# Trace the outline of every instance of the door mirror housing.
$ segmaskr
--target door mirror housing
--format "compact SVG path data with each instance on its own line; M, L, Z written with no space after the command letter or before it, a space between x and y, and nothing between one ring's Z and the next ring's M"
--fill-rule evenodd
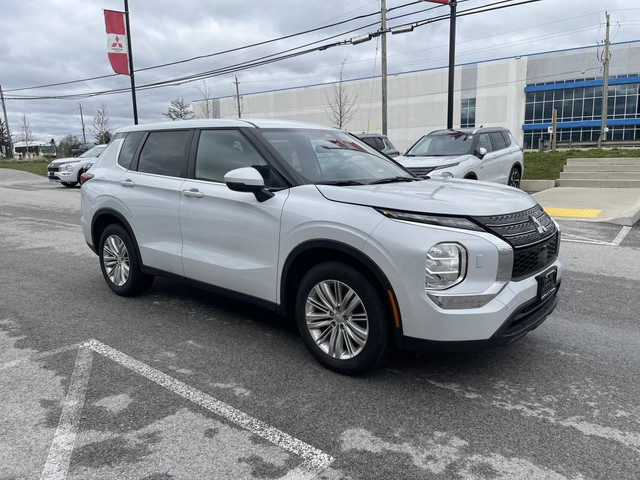
M261 174L254 167L245 167L232 170L228 172L224 175L224 180L227 186L231 190L241 192L248 192L253 193L258 201L261 202L265 201L274 196L274 193L265 189L264 180Z
M482 147L477 150L477 155L481 160L487 153L487 149L483 147Z

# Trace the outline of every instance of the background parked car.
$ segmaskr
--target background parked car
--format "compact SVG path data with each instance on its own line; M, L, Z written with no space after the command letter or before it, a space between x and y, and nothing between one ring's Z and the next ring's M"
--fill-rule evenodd
M386 135L379 134L375 133L360 133L354 135L364 142L370 146L383 153L391 157L395 157L399 155L399 151L395 148Z
M395 159L411 172L419 176L447 176L495 182L519 188L524 169L523 152L508 129L499 127L450 130L440 130L429 133L416 142L403 156L399 156Z
M66 187L75 187L80 181L80 175L88 169L87 165L92 164L107 146L106 144L96 145L84 153L77 158L72 157L54 160L47 166L49 181L59 182Z

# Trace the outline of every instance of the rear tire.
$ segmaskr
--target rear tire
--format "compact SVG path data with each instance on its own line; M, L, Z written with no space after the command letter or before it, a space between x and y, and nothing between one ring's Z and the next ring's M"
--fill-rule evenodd
M354 268L346 264L337 262L325 262L317 265L308 271L300 283L296 298L295 314L297 326L305 344L317 361L328 368L342 374L355 375L378 367L385 360L389 342L389 318L381 296L366 276Z
M127 297L139 295L149 288L155 277L143 273L134 242L126 230L120 224L111 224L105 228L100 239L98 251L102 273L108 285L116 294Z

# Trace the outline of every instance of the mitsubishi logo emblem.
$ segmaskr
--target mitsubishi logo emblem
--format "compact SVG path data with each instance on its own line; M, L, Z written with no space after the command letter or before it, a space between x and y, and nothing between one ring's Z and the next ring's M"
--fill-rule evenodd
M531 215L528 217L535 227L538 233L541 235L547 232L547 227L546 227L540 223L540 222L535 216Z

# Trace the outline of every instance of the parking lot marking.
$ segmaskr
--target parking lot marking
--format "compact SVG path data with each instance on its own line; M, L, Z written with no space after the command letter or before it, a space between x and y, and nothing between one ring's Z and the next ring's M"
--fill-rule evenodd
M602 209L586 209L566 208L544 207L544 211L553 217L562 217L585 218L597 218L602 211Z
M74 344L72 345L64 346L56 349L25 357L14 360L0 365L0 371L10 368L14 367L28 361L35 361L59 354L65 352L75 350L79 348L81 344Z
M611 244L617 246L621 244L621 243L627 235L631 230L631 227L627 226L623 226L622 228L616 237L612 240Z
M66 478L70 463L76 436L78 431L85 400L85 396L92 364L93 352L89 348L79 347L75 365L69 384L66 396L63 403L61 415L41 478L43 480L61 480Z
M331 456L312 446L251 416L240 411L229 405L174 378L153 368L146 364L95 340L89 340L84 346L140 375L145 378L235 424L287 451L297 455L303 459L303 463L289 474L296 473L295 477L287 475L287 478L311 478L327 468L334 460Z
M567 233L562 233L562 241L595 245L614 246L619 246L632 228L628 226L623 226L620 231L614 239L610 242L590 239L576 235L574 235Z

